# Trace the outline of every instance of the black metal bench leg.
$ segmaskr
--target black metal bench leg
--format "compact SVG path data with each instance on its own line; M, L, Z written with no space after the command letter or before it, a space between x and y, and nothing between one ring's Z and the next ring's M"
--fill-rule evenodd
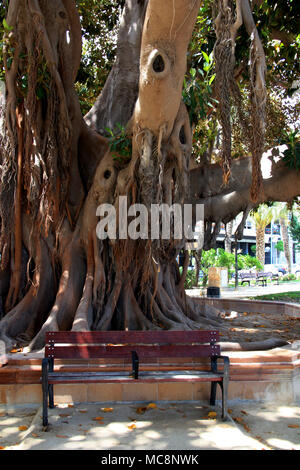
M54 408L54 397L53 384L49 384L48 386L49 396L49 408ZM53 372L54 366L54 360L55 359L51 358L49 360L49 371L52 372Z
M42 418L43 425L45 428L48 424L48 395L49 391L48 378L48 359L43 359L42 364L42 384L43 404L43 420Z
M53 384L50 384L48 389L49 395L49 408L54 408L54 397L53 388Z
M224 382L220 382L220 384L222 391L222 419L223 421L227 420L227 408L228 390L228 382L226 379L222 381Z
M211 387L210 404L211 406L215 406L216 396L217 382L213 382L215 381L211 382Z

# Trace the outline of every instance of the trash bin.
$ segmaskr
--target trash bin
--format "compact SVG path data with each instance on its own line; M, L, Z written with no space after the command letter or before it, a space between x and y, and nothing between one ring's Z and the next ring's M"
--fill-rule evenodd
M207 297L213 297L220 298L220 287L213 287L211 286L207 288Z

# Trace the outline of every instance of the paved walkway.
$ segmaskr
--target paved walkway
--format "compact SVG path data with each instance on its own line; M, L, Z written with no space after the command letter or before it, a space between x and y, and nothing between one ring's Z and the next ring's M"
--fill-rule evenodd
M221 288L221 297L224 298L242 298L240 299L264 295L286 292L300 291L300 281L298 282L285 282L278 285L274 284L270 285L269 283L266 287L258 286L240 286L237 290L233 287ZM188 295L201 295L202 289L191 289L186 291Z
M192 402L179 402L108 404L93 403L61 404L54 409L50 410L48 431L43 430L41 417L42 413L41 407L32 405L8 407L0 405L0 450L81 450L116 451L133 450L162 451L173 450L186 451L219 450L300 450L300 406L294 405L286 406L265 404L260 402L244 401L236 401L229 404L229 420L223 423L220 418L220 408Z

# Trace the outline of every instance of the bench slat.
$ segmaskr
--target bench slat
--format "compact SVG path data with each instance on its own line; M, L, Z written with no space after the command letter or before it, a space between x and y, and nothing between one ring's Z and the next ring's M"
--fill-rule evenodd
M186 343L197 342L201 343L215 341L219 341L219 331L213 331L200 330L194 331L174 331L168 330L166 331L104 331L82 332L63 331L46 333L46 343L54 341L57 343L64 343L68 342L83 343L87 344L92 343L112 343L116 344L124 342L128 344L129 342L136 343L150 344L157 343Z
M188 346L180 345L169 345L152 345L146 346L133 344L132 346L127 345L121 346L102 346L80 345L76 346L70 345L62 346L46 346L45 351L45 357L66 358L76 359L81 358L85 359L107 357L116 358L131 357L131 353L134 349L140 357L148 358L159 357L207 357L220 354L220 347L217 345L192 345Z
M176 382L189 381L193 382L198 381L218 381L222 379L222 374L218 374L208 373L204 371L141 371L137 382ZM62 373L49 373L48 376L49 384L62 383L119 383L117 382L128 383L136 380L132 377L123 375L118 372L112 373L103 372L89 374L71 373L66 372Z

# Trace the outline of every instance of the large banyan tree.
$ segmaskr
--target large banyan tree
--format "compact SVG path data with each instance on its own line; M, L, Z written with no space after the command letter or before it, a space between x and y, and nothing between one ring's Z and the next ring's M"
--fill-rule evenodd
M217 41L215 47L216 71L216 96L221 106L222 142L222 164L205 164L191 170L192 133L188 111L182 100L182 88L186 69L187 51L201 0L126 0L120 23L116 59L103 90L90 111L83 118L74 85L81 58L81 25L74 0L10 0L5 24L4 49L6 97L1 134L0 242L1 260L0 282L1 306L0 336L10 348L15 343L28 345L31 350L42 348L46 330L166 329L192 329L221 327L220 320L209 311L202 311L194 300L185 295L184 284L185 269L180 273L176 258L185 241L171 236L169 240L119 237L102 239L97 236L98 208L102 204L113 205L118 215L120 197L126 197L128 206L141 203L150 210L153 204L205 204L205 247L209 247L215 238L216 228L263 201L272 200L287 201L300 194L299 174L296 170L274 163L272 176L266 180L262 178L260 168L265 126L265 65L264 54L248 1L244 0L216 2L215 26ZM251 115L248 122L241 109L241 124L250 143L252 157L231 162L230 129L230 100L239 103L240 95L233 79L236 34L243 23L249 36L251 45L249 64ZM114 134L119 125L121 137ZM112 131L109 139L107 129Z

